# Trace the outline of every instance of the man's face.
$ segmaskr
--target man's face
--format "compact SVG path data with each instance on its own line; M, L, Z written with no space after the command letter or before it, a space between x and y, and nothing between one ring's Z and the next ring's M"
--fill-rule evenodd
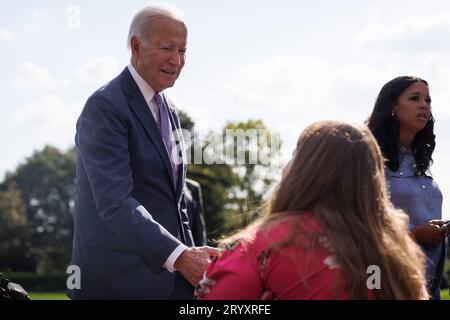
M187 30L184 23L165 17L161 17L154 20L149 26L141 41L134 37L132 39L131 45L134 64L137 71L152 88L156 92L160 92L174 85L185 63L185 58L187 42Z

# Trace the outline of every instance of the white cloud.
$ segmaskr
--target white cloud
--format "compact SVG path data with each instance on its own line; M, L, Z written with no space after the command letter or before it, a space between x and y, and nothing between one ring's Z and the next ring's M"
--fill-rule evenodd
M15 34L9 30L5 29L0 29L0 41L10 41L14 39L15 39Z
M45 23L49 16L48 12L41 9L34 9L29 14L31 15L31 19L27 20L28 24L24 24L23 29L26 33L34 34L38 35L41 28L45 26Z
M73 77L82 83L90 86L101 85L115 77L117 75L119 68L119 64L116 58L106 56L102 57L96 57L89 60L74 70L74 74L71 79L67 78L58 79L53 77L48 69L44 67L31 62L22 62L19 66L19 74L14 84L15 88L22 89L54 89L67 87L72 83Z
M46 18L47 16L47 12L43 10L39 9L34 9L32 12L32 17L36 20L42 20Z
M269 127L281 133L286 147L285 151L288 156L300 132L308 125L315 121L330 119L359 123L363 123L370 114L377 96L383 84L397 76L405 74L417 74L422 76L429 82L433 101L434 114L439 121L450 120L450 111L446 107L450 102L450 94L447 90L450 86L450 61L436 55L425 60L413 70L409 65L400 62L394 63L384 60L367 63L339 62L311 57L275 57L241 67L224 87L222 92L207 102L201 101L190 101L189 105L196 107L186 109L196 120L200 120L201 127L219 121L223 125L226 120L237 121L258 118L263 120ZM198 107L202 105L209 105L209 110L214 99L220 106L213 115L207 108Z
M84 101L67 102L64 98L58 95L50 95L46 94L21 108L16 108L16 112L0 112L2 122L1 127L6 138L2 140L2 150L9 150L0 156L0 180L7 170L12 171L24 158L29 156L35 150L40 150L46 145L51 145L61 149L65 149L74 145L75 125L78 116L83 106Z
M115 57L109 56L100 56L92 58L76 69L75 73L77 78L83 83L91 85L101 85L110 80L116 76L119 70L119 63Z
M50 71L44 67L43 67L31 62L22 62L19 67L19 75L15 82L15 87L21 89L52 89L66 87L71 83L68 79L55 79L50 76Z
M420 54L427 51L446 50L450 50L450 42L446 40L450 37L450 11L442 11L430 16L419 16L415 17L411 16L400 19L394 25L384 25L382 22L382 14L380 8L373 6L368 9L368 18L366 26L359 33L355 38L354 45L354 50L365 49L372 50L389 49L390 51L407 52L410 54Z
M215 113L213 115L211 112L211 107L199 100L198 103L192 104L188 102L184 99L169 93L170 100L172 100L179 110L185 112L193 121L195 125L195 131L205 133L209 130L213 130L220 131L224 125L223 119L215 119L219 121L214 121Z
M396 76L403 75L414 75L424 78L430 84L430 91L433 101L433 112L437 121L450 120L450 108L446 108L450 102L450 62L448 58L450 53L450 41L446 41L450 36L450 11L443 11L428 15L403 17L390 25L382 22L382 10L376 6L371 6L369 10L366 26L353 39L355 57L366 56L366 65L377 66L381 69L388 69L395 72L383 72L390 77L385 77L384 82Z
M70 126L75 128L75 123L78 115L83 105L83 102L78 102L70 104L66 103L61 96L55 95L44 95L37 101L29 104L23 108L16 111L13 115L13 120L22 124L28 124L33 123L33 125L37 125L45 127L53 127L57 128Z
M235 74L215 97L208 97L206 102L203 94L198 101L190 101L188 105L193 106L185 110L192 115L196 123L200 125L200 131L214 123L218 123L222 126L228 121L245 121L249 119L262 119L269 129L281 133L282 143L283 162L288 160L296 143L298 136L305 127L316 121L333 119L361 124L369 115L372 109L375 98L381 86L391 74L397 74L395 65L391 64L388 69L366 64L340 64L330 60L306 56L301 57L278 56L249 64L237 69ZM204 109L200 106L209 106Z
M255 117L261 117L274 124L283 127L290 126L299 128L315 120L332 118L345 120L351 118L361 121L366 117L371 110L376 93L373 89L378 87L386 78L386 73L390 70L381 70L375 66L355 64L340 65L330 61L311 57L275 57L275 58L255 63L244 67L239 70L226 89L231 97L227 110L238 110L244 118Z

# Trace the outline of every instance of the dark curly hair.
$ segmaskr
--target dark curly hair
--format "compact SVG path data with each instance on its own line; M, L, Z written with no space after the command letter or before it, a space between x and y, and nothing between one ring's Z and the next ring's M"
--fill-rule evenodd
M383 86L376 100L372 114L366 123L378 142L384 156L387 160L386 166L393 171L397 171L401 162L399 148L399 131L400 125L396 117L392 115L393 108L399 96L410 86L416 82L423 82L428 86L427 82L421 78L409 76L400 76L390 81ZM410 147L416 163L416 176L425 175L429 172L429 168L432 162L432 156L435 146L434 124L435 120L431 113L430 118L425 127L417 133Z

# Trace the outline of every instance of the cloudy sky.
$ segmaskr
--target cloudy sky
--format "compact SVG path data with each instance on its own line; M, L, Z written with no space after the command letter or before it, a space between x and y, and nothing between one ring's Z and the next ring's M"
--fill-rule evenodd
M389 0L384 1L328 0L315 1L289 0L280 1L252 0L242 1L176 0L166 2L184 10L188 22L189 36L187 64L175 87L167 91L195 121L199 131L219 130L226 122L260 118L271 128L282 134L284 159L288 158L302 129L315 120L335 119L361 123L368 117L381 86L398 75L417 75L429 81L436 124L437 144L432 171L444 194L444 216L450 218L448 200L450 196L450 45L450 2L446 0L415 1ZM0 13L0 59L2 74L0 81L0 180L35 150L49 144L65 149L73 145L75 123L87 97L97 88L119 73L130 62L126 42L129 24L135 12L152 2L135 0L113 2L104 0L56 1L37 0L5 3Z

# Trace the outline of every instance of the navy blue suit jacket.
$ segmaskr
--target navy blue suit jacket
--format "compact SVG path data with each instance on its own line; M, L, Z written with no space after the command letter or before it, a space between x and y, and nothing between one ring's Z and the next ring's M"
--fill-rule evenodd
M152 114L129 70L125 69L119 76L95 92L88 100L78 120L75 140L77 148L76 197L74 220L74 234L72 264L81 267L81 289L69 290L69 296L74 299L169 299L175 297L191 298L193 289L179 274L169 272L161 266L180 242L192 247L193 242L189 227L183 195L186 167L185 162L179 167L177 185L173 183L169 157ZM165 98L173 128L180 129L180 123L175 106Z

